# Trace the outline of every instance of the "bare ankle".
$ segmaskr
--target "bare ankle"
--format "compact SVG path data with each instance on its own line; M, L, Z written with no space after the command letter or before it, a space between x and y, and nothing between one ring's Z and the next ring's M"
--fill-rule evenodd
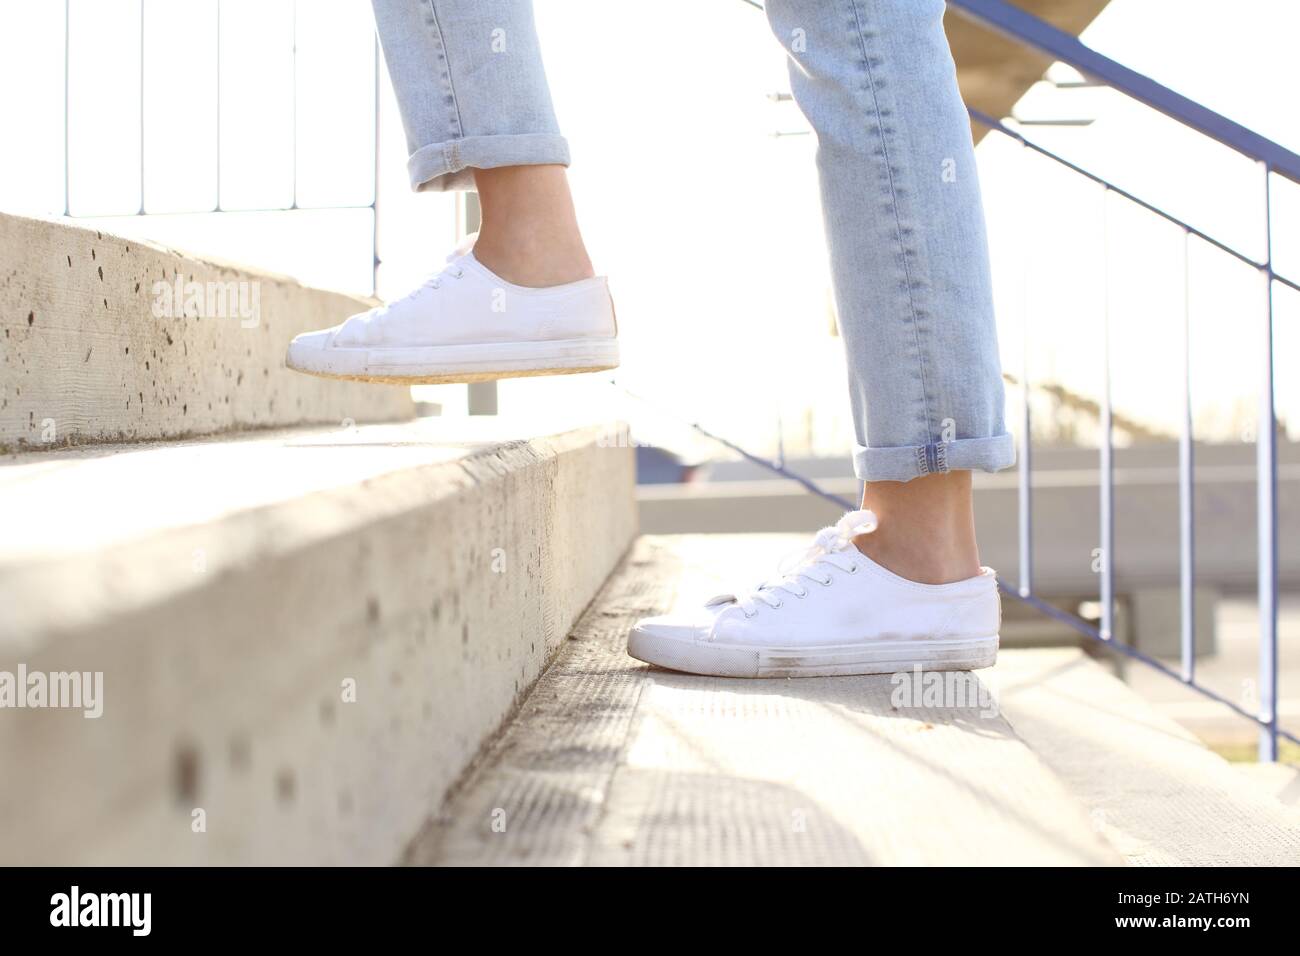
M977 554L971 554L969 549L950 543L946 545L922 545L894 536L874 534L859 536L854 542L860 551L879 565L907 580L923 584L945 584L968 579L979 574L980 566Z
M592 277L595 273L580 236L550 235L550 241L539 241L539 231L530 231L526 234L517 227L480 233L473 250L475 258L496 275L515 285L540 288L560 285Z
M908 482L873 482L866 485L862 506L876 513L880 523L876 531L854 540L859 549L870 558L901 577L920 583L941 584L964 580L979 574L980 564L975 537L970 472L952 472L925 476Z
M564 168L557 166L523 166L475 171L483 222L474 249L475 257L494 273L509 282L522 286L543 287L565 284L594 276L594 271L580 234Z

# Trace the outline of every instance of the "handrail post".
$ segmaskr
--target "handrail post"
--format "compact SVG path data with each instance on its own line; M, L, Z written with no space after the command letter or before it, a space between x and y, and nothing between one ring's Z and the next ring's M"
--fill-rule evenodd
M1030 225L1030 204L1027 199L1021 204L1022 234L1025 238L1022 245L1021 360L1021 393L1022 397L1021 436L1018 463L1018 508L1019 580L1018 587L1021 597L1029 597L1033 592L1032 517L1032 457L1029 330L1030 326L1030 287L1031 277L1029 236L1033 234ZM1031 151L1023 145L1020 154L1021 164L1027 174Z
M1190 234L1184 229L1182 236L1183 297L1182 334L1183 410L1179 440L1180 593L1180 635L1182 679L1189 684L1195 680L1195 644L1196 621L1195 614L1195 523L1194 500L1194 437L1191 383L1190 256Z
M70 85L71 71L70 67L71 39L70 19L71 15L71 0L65 0L64 8L64 83L63 122L64 196L64 217L70 217L70 109Z
M1110 189L1104 189L1102 194L1103 208L1103 306L1102 326L1103 376L1100 409L1100 561L1101 639L1108 641L1114 640L1113 535L1113 435L1110 353L1111 318L1110 235Z
M147 0L140 0L140 32L139 71L139 144L140 150L139 177L140 201L138 215L146 215L145 191L146 135L145 123L146 99L145 71L146 55L146 12Z
M380 181L380 150L382 130L381 121L381 49L377 34L373 45L374 67L374 137L372 210L372 295L378 297L378 275L380 264L378 220Z
M1265 310L1263 330L1264 363L1261 373L1259 418L1257 440L1257 482L1259 649L1259 715L1263 725L1260 730L1258 754L1260 762L1275 762L1278 756L1277 655L1277 460L1274 394L1272 258L1270 169L1266 163L1260 163L1264 179L1265 252L1261 273L1264 285Z
M222 208L222 37L222 0L217 0L215 7L215 74L214 79L215 101L215 141L214 145L215 165L215 204L213 212L220 212Z

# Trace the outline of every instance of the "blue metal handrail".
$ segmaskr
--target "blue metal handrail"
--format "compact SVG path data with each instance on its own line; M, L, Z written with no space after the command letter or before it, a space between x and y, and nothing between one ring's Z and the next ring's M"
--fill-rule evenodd
M1247 265L1259 270L1269 270L1273 279L1294 290L1300 291L1300 278L1293 279L1272 270L1269 260L1259 260L1220 240L1180 218L1126 190L1122 187L1028 138L1018 131L975 108L968 106L968 113L973 120L983 126L1017 141L1020 145L1103 187L1108 191L1138 206Z
M1257 161L1264 163L1270 169L1300 184L1300 155L1086 46L1078 38L1003 0L947 0L948 6L963 16L1016 42L1033 48L1091 77Z

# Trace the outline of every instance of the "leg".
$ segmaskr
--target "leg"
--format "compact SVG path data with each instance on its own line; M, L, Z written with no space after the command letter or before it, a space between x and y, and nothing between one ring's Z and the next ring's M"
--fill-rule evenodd
M515 166L475 170L475 178L481 207L481 227L473 249L478 260L507 281L528 287L548 287L590 278L594 272L579 230L565 170L559 165Z
M932 584L968 578L978 570L968 469L999 470L1014 462L1014 445L1003 424L1003 392L982 211L968 121L942 25L943 0L771 0L766 7L774 32L788 51L793 94L818 136L817 158L838 313L849 362L849 383L857 436L855 471L867 484L862 505L880 516L880 530L858 542L863 551L905 577Z
M750 592L716 599L695 615L643 619L629 636L629 652L638 659L676 669L723 676L780 677L970 669L992 665L997 654L1000 607L994 573L979 567L973 524L971 469L997 470L1013 463L1014 446L1003 425L1003 398L983 222L969 128L942 28L943 0L767 0L768 17L789 54L793 94L816 132L823 209L857 433L855 471L866 483L862 508L820 532L802 560Z
M400 109L410 155L407 166L413 190L470 189L474 184L474 170L550 164L567 167L570 152L555 119L530 5L526 0L372 0L379 36Z
M483 223L472 250L450 256L448 267L406 296L351 318L339 326L297 337L290 346L286 363L297 370L324 376L401 383L471 382L529 375L575 373L616 367L618 360L613 308L605 279L594 276L578 227L565 171L570 154L554 117L529 3L524 0L373 0L379 33L398 100L410 152L407 168L413 190L479 189Z
M408 170L413 190L477 189L484 217L475 249L480 261L506 280L524 286L551 286L586 278L594 274L579 231L564 167L569 164L569 149L555 118L529 3L514 0L373 0L376 21L400 108L409 150Z

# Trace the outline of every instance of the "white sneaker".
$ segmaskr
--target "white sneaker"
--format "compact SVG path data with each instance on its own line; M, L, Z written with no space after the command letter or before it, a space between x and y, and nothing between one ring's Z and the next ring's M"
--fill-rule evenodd
M966 670L992 666L996 660L1001 609L994 570L985 568L975 577L951 584L927 585L903 579L863 555L852 542L853 536L874 530L878 521L871 511L854 511L818 533L812 546L789 571L744 596L724 595L711 599L699 612L643 619L630 632L628 651L633 658L670 669L704 675L744 677L790 677L908 672L919 666L924 670Z
M504 378L597 371L618 367L615 312L604 276L552 287L531 288L514 285L496 276L469 252L448 256L448 266L405 297L354 316L337 327L299 335L289 345L286 362L290 368L319 376L412 384L483 381Z

